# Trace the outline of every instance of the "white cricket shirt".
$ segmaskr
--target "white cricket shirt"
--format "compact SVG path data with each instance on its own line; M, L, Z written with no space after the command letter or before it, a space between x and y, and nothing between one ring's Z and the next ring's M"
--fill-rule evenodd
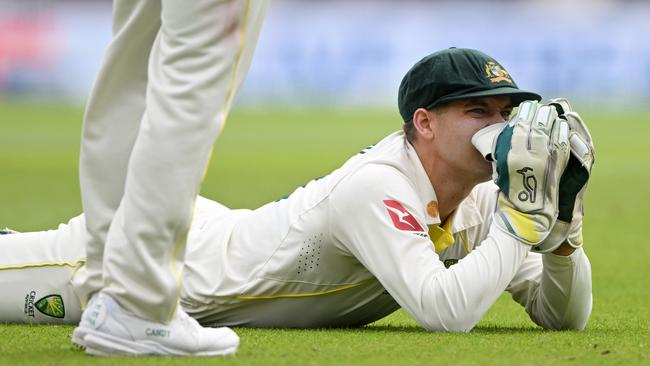
M450 227L440 231L436 195L415 151L401 132L396 132L350 159L339 169L294 191L288 198L267 204L255 210L230 210L212 201L199 199L187 251L184 272L182 301L186 310L205 324L292 327L321 327L362 325L381 318L402 307L423 327L430 330L470 330L507 287L540 325L563 328L567 319L557 319L569 309L564 286L581 299L571 304L586 322L591 306L591 286L589 264L581 249L568 258L549 255L559 269L557 276L542 264L542 255L528 252L530 247L491 227L491 214L495 206L496 190L492 183L479 185L454 213ZM553 276L554 288L544 287L544 276ZM429 226L439 249L437 254L429 233ZM521 266L523 278L516 277Z

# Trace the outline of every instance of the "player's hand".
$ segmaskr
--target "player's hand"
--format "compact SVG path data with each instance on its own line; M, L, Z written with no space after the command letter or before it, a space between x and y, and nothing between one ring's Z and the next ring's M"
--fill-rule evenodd
M555 106L561 118L565 119L569 125L570 156L568 164L560 179L559 187L558 218L549 235L541 242L532 248L535 251L544 253L553 251L566 241L571 247L576 248L582 245L582 230L584 209L583 200L588 180L590 176L595 156L593 141L586 125L578 114L574 112L566 99L554 99L549 102Z
M533 101L527 101L520 104L516 113L497 137L493 155L496 162L496 182L500 190L494 221L500 229L524 243L533 246L538 244L547 237L555 223L558 213L559 182L569 160L569 123L564 118L558 118L558 112L555 105L543 104Z

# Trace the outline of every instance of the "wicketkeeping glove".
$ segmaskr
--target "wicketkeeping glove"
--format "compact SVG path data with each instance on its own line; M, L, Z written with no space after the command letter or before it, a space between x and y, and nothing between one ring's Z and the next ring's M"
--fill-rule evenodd
M559 184L558 220L547 237L533 248L534 251L543 253L555 250L565 241L574 248L582 246L583 202L584 195L594 162L595 152L592 138L586 125L578 114L572 110L569 102L565 99L551 99L550 104L554 105L560 114L559 118L565 119L568 123L570 130L569 137L571 153L567 167L561 177Z
M494 151L494 159L496 163L496 181L500 191L494 221L500 229L524 243L533 246L537 245L547 237L555 223L558 213L559 182L569 160L569 125L567 121L558 117L558 113L554 105L542 104L535 101L526 101L519 105L517 113L503 129L496 140Z

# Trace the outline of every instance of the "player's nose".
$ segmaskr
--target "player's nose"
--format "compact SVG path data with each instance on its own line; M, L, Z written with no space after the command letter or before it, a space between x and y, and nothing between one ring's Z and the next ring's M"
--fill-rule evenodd
M486 127L495 124L507 122L508 120L507 116L499 112L500 113L495 113L488 119Z

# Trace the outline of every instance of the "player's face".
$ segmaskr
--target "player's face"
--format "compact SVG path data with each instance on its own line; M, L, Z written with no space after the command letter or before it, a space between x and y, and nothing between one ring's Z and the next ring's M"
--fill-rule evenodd
M471 176L483 181L489 180L492 173L491 165L484 159L471 143L471 138L478 130L493 124L507 121L513 109L509 96L496 96L482 98L454 101L433 111L436 115L435 134L435 142L438 158L443 160L457 171Z

